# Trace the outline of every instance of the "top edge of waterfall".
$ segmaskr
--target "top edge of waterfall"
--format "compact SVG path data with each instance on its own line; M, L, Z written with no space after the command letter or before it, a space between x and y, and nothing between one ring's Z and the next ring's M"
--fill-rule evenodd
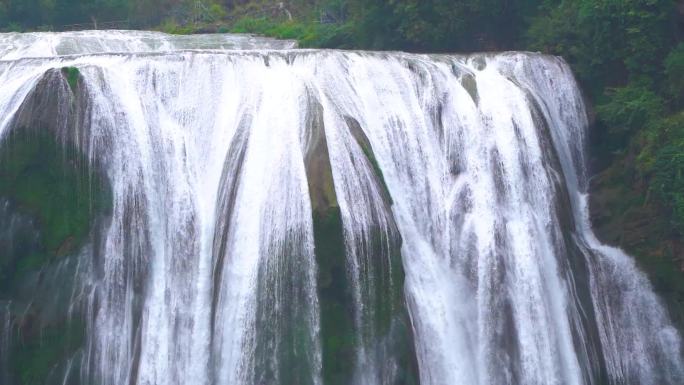
M0 62L8 62L26 59L51 59L62 58L66 60L87 56L124 56L137 57L175 55L183 53L234 54L271 54L278 52L289 55L294 51L299 55L315 52L344 52L365 55L438 59L443 58L480 58L499 57L507 55L519 55L553 57L539 52L519 51L452 53L411 53L396 51L333 50L327 49L300 49L295 40L278 39L254 34L225 33L211 34L176 35L155 31L121 30L88 30L90 31L7 33L0 33Z
M0 59L7 60L36 57L50 58L64 56L109 53L128 53L167 52L185 49L206 49L229 50L256 49L292 49L297 47L297 42L293 40L278 39L251 34L237 34L233 33L215 34L176 35L153 31L117 30L92 30L90 31L58 32L0 33Z
M539 52L523 51L482 52L462 53L413 53L401 51L377 51L355 50L325 49L307 49L293 48L289 49L265 48L257 49L181 49L165 51L117 52L108 52L47 56L30 56L6 59L0 56L0 63L35 62L51 62L58 60L66 63L75 61L82 58L95 58L120 57L133 59L138 58L154 58L177 57L183 55L206 56L249 57L279 57L283 58L296 57L304 57L318 55L332 55L336 54L372 58L391 58L409 60L426 60L430 61L456 59L464 60L491 59L520 56L522 57L552 60L558 60L566 64L565 59L560 56L545 54ZM73 63L76 67L80 63Z

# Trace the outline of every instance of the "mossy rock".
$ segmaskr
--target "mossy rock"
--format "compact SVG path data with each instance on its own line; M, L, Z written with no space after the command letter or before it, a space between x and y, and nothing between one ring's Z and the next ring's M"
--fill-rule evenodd
M70 357L83 345L85 326L81 321L67 321L61 324L47 326L38 330L18 333L23 336L18 338L12 346L10 358L10 365L12 369L12 376L17 385L44 385L51 376L57 376L56 371L66 358Z
M345 385L353 382L357 349L362 342L361 338L363 331L357 330L354 317L355 305L351 290L351 283L347 271L347 259L342 219L339 207L332 207L323 212L314 212L314 237L319 276L318 281L321 321L321 335L323 350L323 377L325 385ZM399 243L394 240L394 247L389 251L396 253L388 258L394 262L390 270L377 265L370 268L374 276L365 278L373 282L373 286L363 288L374 292L371 300L367 299L366 306L373 308L372 318L365 320L374 333L365 350L374 356L380 365L389 364L398 370L393 378L385 378L388 384L399 384L406 385L418 383L418 369L412 331L403 295L403 272L399 250ZM380 231L373 231L371 248L375 264L384 258L380 249L388 242L380 237ZM364 279L365 286L371 284Z
M318 285L321 320L321 334L323 354L323 373L324 383L329 385L350 383L352 379L356 345L358 341L355 331L354 319L351 310L354 304L350 291L346 268L346 259L342 220L339 207L332 207L325 211L314 213L314 234L316 257L318 268Z
M72 92L75 92L77 88L80 75L79 69L75 67L65 67L61 70Z
M26 228L21 236L34 236L33 242L24 242L2 258L0 269L0 295L19 301L18 295L25 298L26 285L38 285L41 276L60 260L77 252L88 238L93 224L110 206L110 193L101 179L87 166L87 162L73 148L57 143L48 131L22 129L0 146L0 196L9 201L18 215L31 218L36 227ZM51 325L36 329L30 325L45 322L39 314L28 324L25 317L16 321L20 332L15 334L11 343L10 368L14 383L18 385L37 385L50 383L54 376L60 376L65 362L82 343L85 328L80 322L72 323L65 320L66 314L60 315L55 314Z
M47 70L32 92L28 94L15 115L9 129L0 143L0 197L9 201L19 214L34 218L38 234L38 244L13 251L12 255L0 255L0 277L5 277L0 284L0 294L17 282L21 281L25 273L41 269L49 263L76 252L85 242L96 219L105 215L111 206L111 193L97 166L84 156L83 144L74 142L87 134L87 129L82 128L83 123L88 121L88 102L76 89L80 73L75 67Z
M10 123L8 130L0 142L0 201L5 219L22 225L5 235L11 239L0 239L0 243L9 242L14 245L0 252L0 298L9 300L12 329L9 344L10 384L15 385L26 385L59 383L67 362L83 344L85 325L79 321L78 309L66 305L75 281L76 255L88 241L95 225L111 211L112 194L98 164L85 156L88 144L77 141L88 136L88 128L82 125L89 120L88 101L79 90L85 85L79 82L80 74L76 68L49 69L25 99Z
M365 241L365 248L369 254L369 265L361 268L360 292L365 306L373 311L359 315L353 292L353 283L348 270L348 260L343 221L335 192L335 188L319 105L315 105L309 119L310 144L305 160L313 211L313 226L316 260L318 268L318 294L320 306L323 365L323 382L327 385L345 385L357 381L357 354L361 347L380 364L397 369L391 378L389 370L378 368L383 381L388 384L413 384L418 382L417 365L412 333L403 295L404 275L400 252L401 242L395 226L391 226L390 237L380 228L372 228ZM350 131L364 153L381 193L382 204L389 213L392 200L369 141L356 121L351 118L346 118ZM356 326L356 316L361 316L363 327Z
M18 134L5 141L0 148L0 196L7 198L23 213L36 219L40 236L40 246L24 255L19 251L14 255L5 255L2 265L5 271L0 271L0 275L11 280L20 279L22 273L40 268L47 263L55 259L75 252L88 236L96 214L101 213L110 206L110 195L101 179L91 172L86 160L75 151L57 143L48 131L20 128ZM11 269L10 265L14 267L14 276L10 276Z
M590 207L592 223L597 236L601 241L621 248L634 257L638 265L648 276L656 292L664 301L673 320L680 330L684 332L684 263L681 259L684 252L681 242L671 231L671 224L663 209L656 200L650 197L646 186L640 184L636 178L626 175L625 171L633 168L624 162L630 162L630 157L625 157L595 177L592 181L590 199Z
M323 110L320 104L310 99L307 118L307 131L310 135L308 150L305 155L306 171L313 214L313 230L316 262L318 270L317 283L320 312L322 352L323 379L325 384L347 384L351 382L356 342L353 314L349 310L353 308L353 299L350 294L346 266L345 242L341 215L337 200L327 143L323 123Z

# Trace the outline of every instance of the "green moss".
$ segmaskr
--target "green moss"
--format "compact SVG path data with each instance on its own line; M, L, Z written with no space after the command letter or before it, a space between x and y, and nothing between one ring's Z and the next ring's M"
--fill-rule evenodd
M73 93L74 92L75 92L78 82L80 76L80 72L78 68L74 67L65 67L61 69L64 76L65 76L68 83Z
M34 313L23 310L13 313L15 327L9 347L10 376L14 385L40 385L54 382L53 376L62 371L66 361L83 343L84 324L77 322L69 322L66 314L45 309L53 306L66 312L66 308L49 301L60 301L64 294L61 289L69 291L69 278L62 282L60 290L47 294L39 283L28 285L31 276L38 277L36 270L50 272L48 265L76 252L87 239L96 216L104 214L110 208L111 196L103 181L76 149L56 139L50 130L18 127L0 144L0 196L9 201L9 214L28 219L12 236L13 249L4 251L0 260L0 296L9 296L20 309L30 301Z
M20 385L42 385L46 383L51 371L57 367L76 351L83 344L85 327L81 322L66 322L65 324L48 327L23 338L22 340L16 341L12 349L11 360L11 367L14 373L14 377L18 380Z
M22 276L26 273L38 269L46 263L46 254L44 253L34 251L26 255L22 255L16 262L16 266L14 267L14 271L18 276Z
M349 384L353 379L357 347L361 342L360 336L366 331L357 330L354 320L355 305L350 290L351 283L347 275L344 233L339 207L333 207L324 212L315 212L314 217L314 236L319 273L318 280L321 315L321 336L323 351L323 378L325 384L336 385ZM395 378L386 377L393 384L417 384L418 372L410 324L403 297L403 270L399 253L400 243L397 239L389 241L391 245L390 250L386 250L388 241L383 238L380 231L373 231L370 241L370 253L372 266L365 272L373 275L362 279L362 292L373 293L372 297L363 300L373 311L372 315L366 315L364 330L372 330L366 351L379 353L378 359L391 360L395 363L398 370Z
M357 342L355 334L353 315L351 311L353 307L353 300L350 295L348 278L346 272L346 261L342 219L339 207L334 207L322 212L314 212L314 237L319 274L318 283L321 319L321 335L323 355L323 373L324 383L330 385L350 383L353 373L355 347Z
M97 175L92 176L86 160L72 149L58 144L52 136L44 130L31 131L21 128L17 135L9 138L0 148L0 195L7 198L16 205L19 211L36 219L40 233L40 245L37 250L19 250L14 255L6 256L5 263L0 266L0 275L19 281L23 273L37 269L55 259L74 252L84 241L88 235L95 216L108 208L111 200L109 192Z
M684 105L684 43L680 42L679 45L670 52L665 60L665 73L667 80L669 93L673 98L676 103L680 106Z
M368 327L373 326L369 349L377 354L376 359L393 362L397 370L394 378L386 377L388 382L395 385L418 384L418 370L412 330L404 296L404 281L405 277L401 254L401 239L391 231L388 239L386 234L378 227L372 227L371 232L368 256L370 265L366 273L370 275L364 280L370 295L363 300L372 311L372 315L363 322Z

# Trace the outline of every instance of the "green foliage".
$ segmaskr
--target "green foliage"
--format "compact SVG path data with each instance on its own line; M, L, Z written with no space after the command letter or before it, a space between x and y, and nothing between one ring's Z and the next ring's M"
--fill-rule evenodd
M467 0L455 2L450 0L396 0L392 1L374 0L349 0L346 8L355 26L357 44L361 48L384 49L406 49L424 51L448 51L493 49L513 46L525 29L525 19L529 13L540 1L530 0L513 2L502 0Z
M259 34L284 39L291 39L298 40L301 47L335 48L344 47L346 42L349 42L351 33L349 25L329 25L312 22L306 23L295 21L276 21L263 17L259 18L245 17L235 22L230 31L234 33L250 33Z
M672 223L676 230L680 231L684 230L684 146L671 144L673 145L667 145L658 151L655 163L656 174L654 180L654 187L664 201L670 203L672 210Z
M195 29L192 25L181 25L172 19L166 19L159 27L160 30L165 33L179 35L188 35L193 33Z
M662 201L668 203L670 210L669 215L674 230L684 233L684 111L662 121L658 129L658 145L652 148L653 163L650 169L653 173L652 188Z
M215 21L223 19L227 16L227 12L226 11L221 5L217 3L212 3L208 8L207 15L207 19L208 17L210 21Z
M684 103L684 43L680 43L676 48L672 50L665 60L665 73L667 81L667 88L677 106L682 106Z
M570 0L559 2L548 2L531 21L531 25L527 33L527 40L530 48L564 56L570 62L581 81L588 86L593 96L602 95L604 86L616 86L624 84L628 78L651 77L657 73L670 41L671 26L668 22L674 8L670 0Z
M26 29L38 30L42 26L49 26L42 29L58 29L73 24L109 21L129 20L133 25L141 27L148 27L161 24L164 20L170 19L182 25L204 22L215 22L224 19L227 13L222 0L2 0L0 4L0 29L7 29L11 23L15 23Z
M77 23L89 22L93 19L101 20L124 19L127 12L128 0L4 0L0 5L0 28L9 30L10 25L14 30L18 24L23 28L36 29L41 26L58 26Z
M647 198L660 208L654 215L656 219L649 222L650 227L659 227L660 241L657 235L646 236L639 234L645 241L652 244L643 251L638 250L634 253L641 265L651 277L655 288L663 297L670 309L672 316L679 325L684 326L684 280L681 273L681 267L676 264L677 249L667 246L671 239L680 239L684 231L684 111L652 123L645 132L637 137L638 142L631 145L641 150L634 166L642 173L641 179L647 182L648 193Z
M641 85L630 84L624 87L614 88L608 89L606 102L597 106L596 111L600 120L607 124L609 131L617 138L621 138L642 128L654 120L662 117L665 110L663 99L655 93L646 87Z
M11 22L8 24L3 28L2 27L2 32L22 32L23 30L22 26L18 23L14 22Z
M233 26L231 32L238 33L253 33L262 34L275 37L284 38L297 38L303 36L305 27L301 24L292 22L280 23L267 18L258 18L246 17L238 20Z
M6 3L2 1L0 1L0 25L5 25L8 21L8 8Z

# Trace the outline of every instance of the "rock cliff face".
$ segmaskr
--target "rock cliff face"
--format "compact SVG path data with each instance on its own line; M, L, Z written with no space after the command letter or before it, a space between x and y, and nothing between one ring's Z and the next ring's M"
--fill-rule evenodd
M355 302L361 300L354 295L354 280L347 272L347 251L359 245L345 243L345 229L336 195L333 174L325 131L322 106L309 99L308 113L306 122L309 135L304 159L312 204L315 248L318 271L318 286L321 310L321 334L323 349L323 379L326 384L349 384L359 380L359 375L349 363L354 361L361 344L368 363L383 362L388 372L398 372L383 381L395 384L415 384L418 380L418 370L414 347L414 339L402 291L404 275L400 252L401 240L395 223L390 225L391 233L388 238L381 227L371 227L367 240L369 264L367 268L375 285L370 288L370 298L365 299L368 308L373 308L373 314L360 314ZM370 165L375 161L369 141L358 126L358 122L349 123L349 131L367 158L360 160ZM372 176L375 186L385 185L376 163ZM390 209L389 193L385 189L383 205L386 211ZM366 329L366 333L358 334L358 328ZM386 259L390 260L390 266L383 266ZM359 320L363 320L364 325L359 325Z
M671 226L662 208L650 200L647 189L629 175L625 175L624 170L634 169L627 164L631 160L629 155L598 174L591 179L590 194L591 219L597 236L605 243L619 247L635 257L639 265L650 277L654 287L666 303L671 315L680 328L684 328L684 249L681 238L671 230Z
M7 135L0 140L0 190L3 224L0 237L0 298L7 301L5 335L18 336L6 341L0 349L0 379L4 378L3 383L28 385L60 382L64 374L56 373L65 369L65 358L74 355L83 346L85 335L82 308L70 305L81 283L77 282L78 254L84 251L94 232L100 231L111 207L111 193L100 171L81 150L89 148L77 140L88 134L81 130L88 113L88 101L79 96L78 73L56 69L46 71L20 105L9 126Z

